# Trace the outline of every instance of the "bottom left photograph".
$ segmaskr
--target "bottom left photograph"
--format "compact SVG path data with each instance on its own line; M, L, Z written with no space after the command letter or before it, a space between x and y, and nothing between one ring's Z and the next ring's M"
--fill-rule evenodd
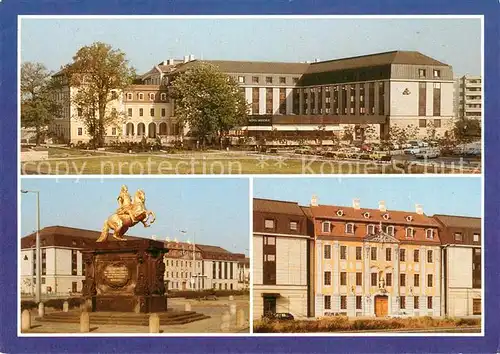
M37 178L23 178L21 182L20 199L18 249L19 335L75 333L92 335L102 333L155 333L159 335L173 333L248 333L250 326L249 290L251 281L249 252L250 226L249 180L245 178L63 178L56 179Z

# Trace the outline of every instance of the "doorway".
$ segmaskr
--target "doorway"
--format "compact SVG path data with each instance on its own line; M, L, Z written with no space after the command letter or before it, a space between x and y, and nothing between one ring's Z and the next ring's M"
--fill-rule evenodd
M379 295L375 297L375 313L376 317L386 317L388 314L388 297Z

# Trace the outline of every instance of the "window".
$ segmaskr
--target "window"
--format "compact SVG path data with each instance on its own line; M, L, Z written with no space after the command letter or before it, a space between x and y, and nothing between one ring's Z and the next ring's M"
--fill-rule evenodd
M271 88L266 88L266 114L272 114L273 112L273 89Z
M139 116L141 116L142 118L143 114L143 108L139 108Z
M238 76L238 82L241 83L245 83L245 77L243 76Z
M406 300L405 296L400 296L400 309L406 309Z
M80 126L77 130L77 133L80 137L83 133L83 130Z
M166 116L166 109L165 108L161 108L161 116L164 117Z
M166 101L166 93L162 93L160 94L161 100L162 101Z
M270 219L266 219L265 222L265 228L268 229L273 229L274 227L274 220Z
M82 112L82 108L77 108L77 113L78 117L81 117L83 113Z
M253 76L252 79L252 83L257 84L259 83L259 77L257 76Z
M138 93L138 98L139 100L143 100L144 98L144 97L143 93Z
M392 273L386 273L386 286L392 286Z
M419 262L419 250L414 250L414 255L413 259L414 257L414 262Z
M331 245L324 245L324 258L327 259L331 259Z
M386 248L386 261L391 261L392 257L392 255L391 248Z
M297 222L293 221L291 221L290 224L290 230L295 230L293 231L297 230Z
M347 259L347 246L341 246L340 249L340 259L345 260Z
M340 308L343 309L347 309L347 296L343 295L342 295L340 299L341 299Z
M133 112L132 108L128 108L127 113L128 111L128 116L131 117L132 117L133 113Z
M322 225L322 231L325 233L330 233L331 231L331 223L329 222L323 222Z
M127 100L132 100L133 98L133 97L132 93L127 93Z
M433 77L436 78L440 78L440 70L433 70Z
M111 135L116 135L117 130L114 126L112 129L112 131Z
M149 93L149 100L154 101L155 99L155 94L153 93Z
M356 260L361 260L362 258L362 247L356 247Z
M376 261L377 259L377 248L375 247L371 247L371 259L372 261Z
M428 274L427 277L427 287L433 287L433 276L432 274Z
M280 77L279 80L280 84L286 84L286 77Z
M427 253L427 263L433 263L433 252L432 250L428 250Z
M299 80L299 78L298 77L294 77L292 80L294 84L297 84Z
M376 287L377 285L377 273L371 273L371 285L372 287Z
M476 233L474 234L473 235L473 242L479 242L480 239L480 235Z
M434 128L441 128L441 119L434 119Z
M406 285L406 274L402 273L400 275L400 285L401 287L405 287Z
M420 69L418 70L419 78L425 78L426 76L426 70L424 69Z
M275 262L275 255L273 254L265 254L264 261L271 262Z
M425 119L419 119L419 128L426 128L427 126L427 120Z
M462 241L462 233L455 233L454 236L455 241Z
M345 272L341 272L340 275L340 285L345 285L343 286L347 285L347 273Z
M418 296L414 296L414 309L419 309L419 298Z
M265 245L275 245L275 237L266 236L264 242L265 240Z
M356 272L356 286L362 286L362 273L360 272Z
M415 287L419 287L420 286L419 282L420 278L419 279L419 274L414 274L414 285Z
M266 84L272 84L273 82L273 78L271 77L266 77Z
M433 239L434 237L434 230L432 229L427 229L426 232L426 238L429 239Z
M375 233L375 225L369 224L371 225L367 225L367 234L369 234L370 235Z
M345 228L345 232L349 234L353 234L354 232L354 224L350 223L347 223Z
M406 229L406 238L413 238L414 236L414 229L410 227L409 227L407 228Z
M324 285L331 285L331 272L329 271L325 271L324 274Z
M324 296L324 307L325 309L330 310L331 308L331 296L327 295L328 296Z
M392 236L394 236L394 226L387 226L386 229L386 233L387 233Z
M150 116L153 117L154 117L154 110L155 112L154 108L151 108L150 111Z
M406 254L405 249L400 249L400 262L405 262L405 258Z
M73 275L77 275L77 251L75 250L71 250L71 274Z
M356 309L357 309L361 310L362 308L362 296L358 296L360 295L356 296Z
M418 115L421 116L426 116L427 105L426 98L426 94L427 92L426 87L426 83L424 82L419 82L418 101Z
M473 301L473 315L481 315L482 311L481 310L481 299L479 298L474 298Z

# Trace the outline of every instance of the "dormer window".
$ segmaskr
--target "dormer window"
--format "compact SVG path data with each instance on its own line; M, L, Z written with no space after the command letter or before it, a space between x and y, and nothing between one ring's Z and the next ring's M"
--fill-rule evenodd
M337 212L337 216L343 216L344 214L343 210L338 210Z
M274 229L274 220L270 219L266 219L265 222L265 228L268 229Z
M372 235L370 234L375 234L375 225L371 224L367 225L367 234Z
M411 215L408 215L406 218L407 221L410 222L414 219L413 218Z
M427 229L426 232L426 239L433 239L434 237L434 230L432 229Z
M354 224L352 223L347 223L345 227L345 232L349 234L354 234Z
M407 228L406 229L406 238L413 238L414 236L414 229L410 227L409 227Z
M166 93L161 93L161 101L166 101Z
M139 100L143 100L144 98L144 94L142 93L138 93L138 98Z
M322 232L325 233L330 233L331 231L331 223L327 221L326 221L322 223Z
M131 93L127 93L127 100L132 100L133 98L133 94Z
M295 221L291 221L290 224L290 230L296 231L298 226L298 223Z
M370 218L370 213L368 212L366 212L363 214L364 218Z
M389 220L390 217L389 214L388 215L387 213L383 215L383 219L385 220Z
M153 93L149 93L149 100L154 101L155 99L155 94Z
M386 229L386 233L392 236L394 236L394 226L387 226Z

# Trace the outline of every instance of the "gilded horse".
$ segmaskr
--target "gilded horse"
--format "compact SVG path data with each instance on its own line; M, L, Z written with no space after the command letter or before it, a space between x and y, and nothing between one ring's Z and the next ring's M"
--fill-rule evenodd
M145 194L142 190L138 190L135 194L133 203L129 205L126 212L120 213L115 213L108 218L104 223L100 237L95 242L101 242L106 241L111 228L113 231L113 238L121 241L126 240L123 236L129 228L134 226L140 222L146 227L149 227L156 219L154 212L146 209L145 204ZM149 216L153 218L148 222Z

